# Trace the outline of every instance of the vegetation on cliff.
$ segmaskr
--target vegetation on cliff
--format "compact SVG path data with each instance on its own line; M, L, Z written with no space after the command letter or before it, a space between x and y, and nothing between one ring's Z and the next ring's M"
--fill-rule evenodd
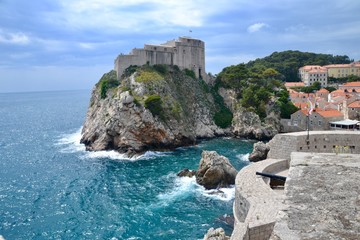
M117 71L113 70L109 72L104 74L96 85L99 86L100 90L100 94L102 99L104 99L107 97L107 93L108 89L117 87L120 83L117 78L116 72Z
M321 54L306 52L294 51L288 50L290 51L275 52L270 55L266 57L257 59L249 62L245 65L250 68L272 68L276 70L283 76L282 80L289 82L293 82L300 81L298 74L298 69L303 66L308 65L319 65L321 66L331 64L342 64L349 63L353 61L349 57L345 55L341 55Z
M289 117L290 114L298 109L289 101L288 94L281 80L282 76L279 72L272 68L267 68L263 66L250 67L244 64L239 64L237 65L224 68L223 71L218 74L216 81L216 86L231 89L235 91L237 99L241 106L247 110L256 113L261 119L265 119L268 113L269 102L275 102L275 106L273 106L273 110L277 111L281 111L281 116L285 117Z

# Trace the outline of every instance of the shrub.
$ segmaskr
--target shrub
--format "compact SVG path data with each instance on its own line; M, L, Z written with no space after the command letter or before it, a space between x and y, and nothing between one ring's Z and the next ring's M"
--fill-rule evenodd
M152 114L156 116L158 116L162 119L164 118L162 105L162 101L160 96L158 95L151 95L146 99L144 104L145 108L149 109Z
M100 90L101 88L100 92L101 90L100 94L101 92L101 99L105 99L107 95L108 86L108 82L106 81L101 81Z
M232 113L228 108L224 107L219 111L215 113L214 117L214 121L216 125L222 128L226 128L230 126L233 118L233 114Z
M190 77L194 79L196 79L196 76L193 70L188 69L184 69L184 71L185 75Z
M124 74L127 78L128 77L132 75L133 73L137 71L138 67L137 65L130 65L129 67L125 69Z
M166 75L168 72L167 66L163 64L155 64L157 65L153 65L154 70L163 75Z
M118 86L119 86L120 83L118 79L117 78L116 71L112 70L109 72L104 74L101 78L99 82L100 86L100 91L101 99L102 99L106 98L108 89L114 88Z

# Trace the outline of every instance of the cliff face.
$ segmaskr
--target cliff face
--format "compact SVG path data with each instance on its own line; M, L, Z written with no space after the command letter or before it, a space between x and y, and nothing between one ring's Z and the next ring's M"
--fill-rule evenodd
M198 138L210 138L227 133L213 122L213 114L216 108L212 95L203 81L191 77L191 74L186 74L175 67L162 67L158 69L147 66L136 69L133 73L129 72L122 79L120 83L115 80L116 76L113 71L103 77L93 90L86 120L83 127L81 142L85 144L88 150L108 150L113 149L130 155L150 150L170 149L180 146L194 144Z

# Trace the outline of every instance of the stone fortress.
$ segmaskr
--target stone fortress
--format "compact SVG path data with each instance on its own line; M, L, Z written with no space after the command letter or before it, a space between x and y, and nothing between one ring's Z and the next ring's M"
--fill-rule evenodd
M240 239L249 240L327 239L360 239L360 184L360 131L311 131L309 137L305 131L277 135L268 143L270 150L265 160L254 163L240 170L236 178L235 184L236 188L233 210L235 221L234 230L230 239L236 240ZM272 187L272 182L269 178L258 176L255 172L262 172L287 176L285 184L282 188Z
M132 65L136 65L141 66L145 64L153 65L157 64L176 65L181 69L186 69L193 70L197 78L201 78L206 80L205 61L205 43L200 40L187 37L180 37L176 40L171 40L159 45L145 44L143 48L134 48L128 55L121 54L115 59L114 66L118 79L120 79L126 68Z

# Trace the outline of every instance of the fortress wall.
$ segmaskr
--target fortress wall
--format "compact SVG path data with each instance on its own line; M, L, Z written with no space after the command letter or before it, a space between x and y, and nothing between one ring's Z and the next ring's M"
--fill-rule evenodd
M250 165L240 170L236 178L236 189L233 209L235 221L234 230L230 239L250 239L255 240L268 239L271 235L276 218L276 214L282 206L282 195L277 193L268 186L263 177L256 175L256 171L266 171L270 173L275 173L284 170L288 167L288 160L268 159Z
M144 63L143 59L139 58L139 56L137 55L119 55L116 59L114 63L114 69L117 73L117 78L120 80L121 75L124 73L125 69L129 67L131 65L141 65L146 64L146 60Z
M268 154L268 158L290 159L291 152L303 152L326 153L349 153L360 154L360 131L309 131L309 140L307 143L307 132L305 131L303 132L298 132L283 134L278 134L269 142L270 150Z

